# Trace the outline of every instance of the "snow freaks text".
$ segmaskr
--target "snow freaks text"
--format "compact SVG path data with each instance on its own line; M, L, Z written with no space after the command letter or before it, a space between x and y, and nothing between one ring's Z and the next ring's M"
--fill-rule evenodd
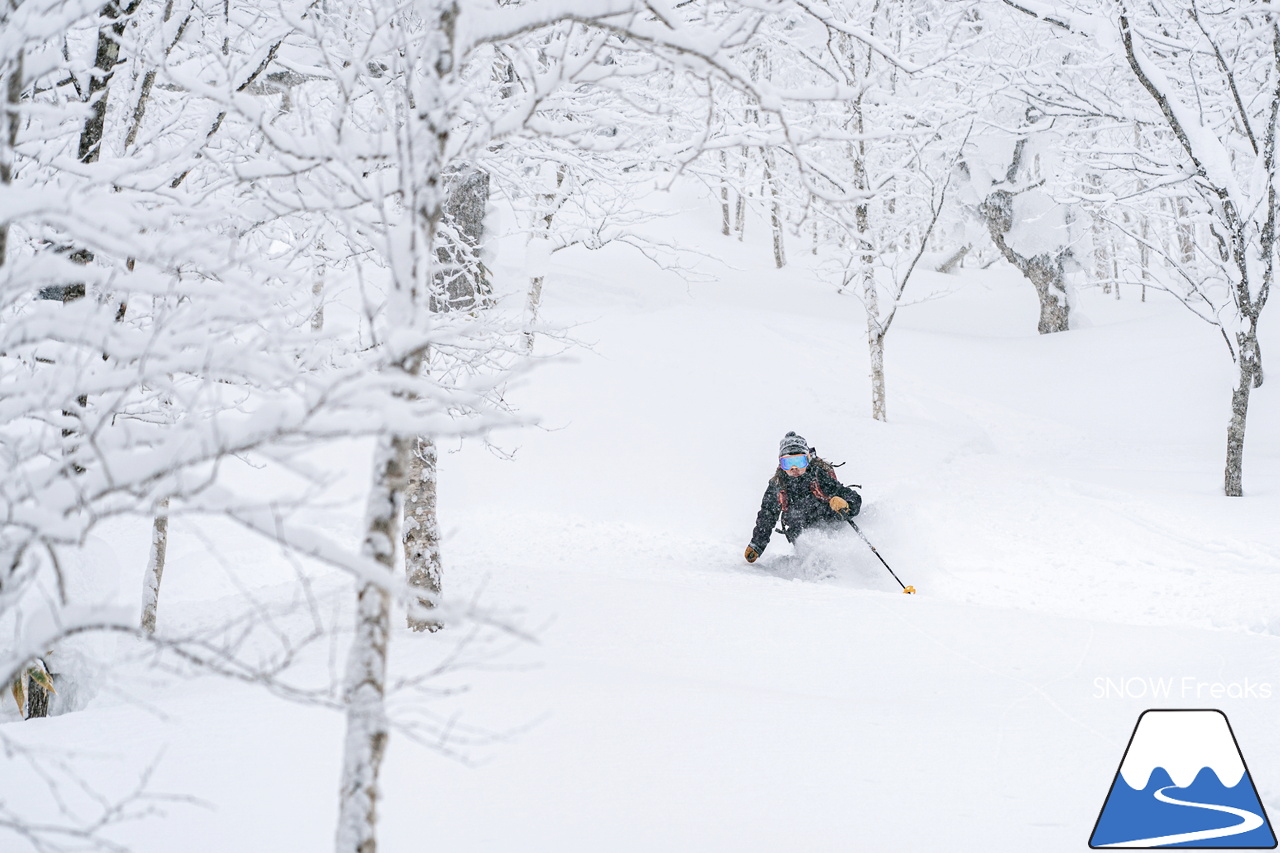
M1176 699L1180 700L1233 699L1270 699L1274 695L1271 683L1246 678L1239 681L1210 681L1191 676L1173 677L1106 677L1100 676L1093 679L1092 697L1096 699Z

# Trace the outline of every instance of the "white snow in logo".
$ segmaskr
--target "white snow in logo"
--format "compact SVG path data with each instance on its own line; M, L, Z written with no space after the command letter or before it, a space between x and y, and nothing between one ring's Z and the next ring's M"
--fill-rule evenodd
M1186 787L1192 784L1197 774L1205 767L1212 769L1224 786L1235 787L1245 773L1245 767L1224 715L1216 710L1179 711L1148 711L1142 716L1120 769L1125 782L1135 790L1144 789L1154 768L1164 767L1176 787Z

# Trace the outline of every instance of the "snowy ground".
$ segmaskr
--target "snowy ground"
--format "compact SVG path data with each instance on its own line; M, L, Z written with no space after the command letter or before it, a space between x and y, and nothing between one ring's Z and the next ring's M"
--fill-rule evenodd
M467 690L434 700L431 712L455 723L461 762L396 735L385 767L381 849L476 851L1083 850L1139 712L1148 707L1220 707L1229 716L1265 805L1280 816L1280 614L1280 403L1269 385L1254 394L1242 501L1219 496L1231 366L1217 333L1168 300L1083 293L1071 334L1038 337L1031 288L1000 269L921 279L918 290L943 295L903 309L888 340L888 424L870 420L863 309L813 280L799 245L787 270L770 270L767 246L720 238L708 213L678 225L734 266L703 264L721 280L689 285L618 249L555 257L545 316L592 346L548 361L509 395L543 427L494 437L516 459L508 462L476 442L446 447L441 519L449 535L447 586L536 635L533 643L484 634L464 652L471 664L432 685ZM124 667L82 713L2 726L7 737L92 754L84 772L104 791L122 793L154 759L150 788L198 800L160 804L162 813L113 830L138 851L316 851L332 845L342 717L215 678L150 678L143 705L127 698L138 663ZM918 596L906 597L850 530L799 559L779 536L754 567L741 560L779 436L797 429L864 492L863 528ZM171 624L212 624L238 606L237 584L278 605L291 595L289 560L222 528L175 523L160 619ZM357 447L334 449L337 504L311 521L332 534L354 537L365 463ZM437 635L394 637L396 669L410 673L445 658L468 631L461 625ZM141 587L144 530L112 527L98 546L120 559L126 601ZM299 679L315 681L341 664L340 650L323 644L302 656ZM348 606L343 580L321 575L315 588L324 614ZM0 773L0 796L14 804L30 796L19 772ZM498 270L518 283L518 250ZM1168 695L1138 695L1163 678Z

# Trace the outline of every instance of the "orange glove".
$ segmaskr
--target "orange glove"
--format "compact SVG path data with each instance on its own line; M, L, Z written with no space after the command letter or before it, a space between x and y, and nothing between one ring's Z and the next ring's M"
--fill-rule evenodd
M842 513L846 511L849 506L846 500L838 496L833 496L829 501L829 505L832 510L838 513Z
M748 546L745 551L744 557L748 563L754 563L759 558L760 554L752 547Z

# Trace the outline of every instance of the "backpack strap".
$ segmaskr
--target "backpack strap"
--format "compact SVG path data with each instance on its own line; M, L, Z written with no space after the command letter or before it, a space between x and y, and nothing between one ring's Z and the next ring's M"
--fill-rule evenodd
M831 464L815 455L811 456L810 464L818 471L829 475L838 485L839 481L835 473ZM810 491L815 497L824 502L829 502L830 498L821 487L818 477L814 476L810 482Z
M824 502L828 502L830 499L821 488L817 478L815 478L810 481L810 491L815 497Z

